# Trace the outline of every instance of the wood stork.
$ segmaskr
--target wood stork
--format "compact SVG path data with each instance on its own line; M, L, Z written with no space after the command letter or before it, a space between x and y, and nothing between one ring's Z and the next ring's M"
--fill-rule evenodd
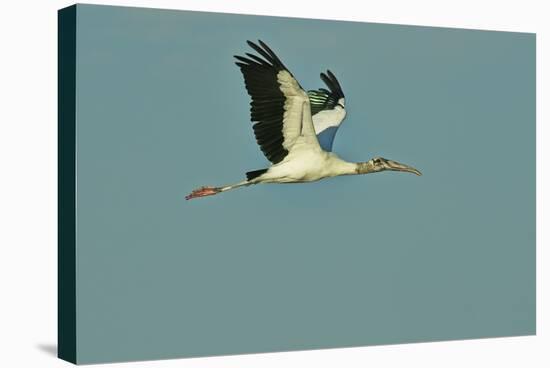
M356 175L374 173L387 170L405 172L421 175L420 171L410 166L391 160L380 157L357 163L345 161L332 152L332 145L336 132L346 115L344 94L336 77L329 70L319 75L329 90L323 88L306 92L273 51L260 39L259 45L247 40L247 44L258 54L245 53L247 57L235 56L237 65L243 74L246 88L251 98L251 119L256 140L265 156L273 164L269 168L246 172L246 179L235 184L217 187L205 186L193 191L185 199L190 199L209 196L241 187L264 183L304 183L341 175Z

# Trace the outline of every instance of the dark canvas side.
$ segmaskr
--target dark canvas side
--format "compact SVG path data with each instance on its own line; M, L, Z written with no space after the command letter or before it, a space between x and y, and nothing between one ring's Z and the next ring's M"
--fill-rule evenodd
M75 172L75 122L76 53L76 5L59 10L58 15L58 357L76 364L76 269L75 248L76 244L75 215Z

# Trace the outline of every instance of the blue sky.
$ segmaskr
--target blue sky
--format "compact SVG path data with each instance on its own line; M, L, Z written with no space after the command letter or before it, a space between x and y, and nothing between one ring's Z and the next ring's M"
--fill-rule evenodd
M82 355L93 361L100 353L116 359L138 349L143 356L245 352L534 333L535 167L535 36L530 34L465 30L108 7L80 6L78 16L78 213ZM421 169L423 177L398 173L336 178L310 184L260 185L186 203L184 196L197 186L229 184L243 180L245 172L269 165L256 145L249 119L249 98L232 56L248 52L247 39L266 41L307 90L323 86L318 74L328 68L336 74L346 94L347 118L337 134L333 150L349 161L364 161L380 155ZM144 342L135 336L143 328L163 338ZM115 351L108 346L123 337L128 343ZM113 332L108 338L101 333L107 327Z

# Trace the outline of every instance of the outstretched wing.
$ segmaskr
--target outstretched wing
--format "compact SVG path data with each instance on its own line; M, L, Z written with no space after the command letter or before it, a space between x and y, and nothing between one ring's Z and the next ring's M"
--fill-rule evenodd
M331 71L327 69L327 73L321 73L320 76L329 89L322 88L318 90L310 90L308 93L311 105L312 117L315 131L321 147L326 151L332 151L332 146L334 138L339 126L345 118L346 114L345 105L345 98L339 82Z
M310 101L307 94L272 50L262 40L257 44L247 41L248 45L257 52L257 55L246 52L246 56L233 56L238 60L236 64L243 74L246 88L251 98L251 119L256 140L267 159L275 164L283 160L292 148L298 137L303 136L308 145L314 148L320 148L315 132L311 115Z

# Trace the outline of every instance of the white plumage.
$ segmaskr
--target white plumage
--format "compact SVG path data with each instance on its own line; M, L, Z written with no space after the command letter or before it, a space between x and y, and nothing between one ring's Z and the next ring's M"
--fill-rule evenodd
M262 151L273 165L266 169L252 171L247 173L247 179L236 184L218 187L202 187L193 191L186 199L209 196L240 187L263 183L298 183L315 181L325 178L343 175L365 174L387 170L408 172L421 175L419 171L409 166L378 157L365 162L354 163L345 161L330 151L336 131L346 116L344 95L337 79L330 71L321 74L321 78L331 90L322 89L306 92L271 49L260 40L259 46L249 41L249 44L259 55L246 53L247 57L235 56L244 77L246 87L251 99L251 118L256 139Z
M313 121L314 127L317 135L329 128L338 128L346 116L346 111L344 107L345 103L345 98L340 98L337 105L332 109L328 110L323 110L314 115Z

